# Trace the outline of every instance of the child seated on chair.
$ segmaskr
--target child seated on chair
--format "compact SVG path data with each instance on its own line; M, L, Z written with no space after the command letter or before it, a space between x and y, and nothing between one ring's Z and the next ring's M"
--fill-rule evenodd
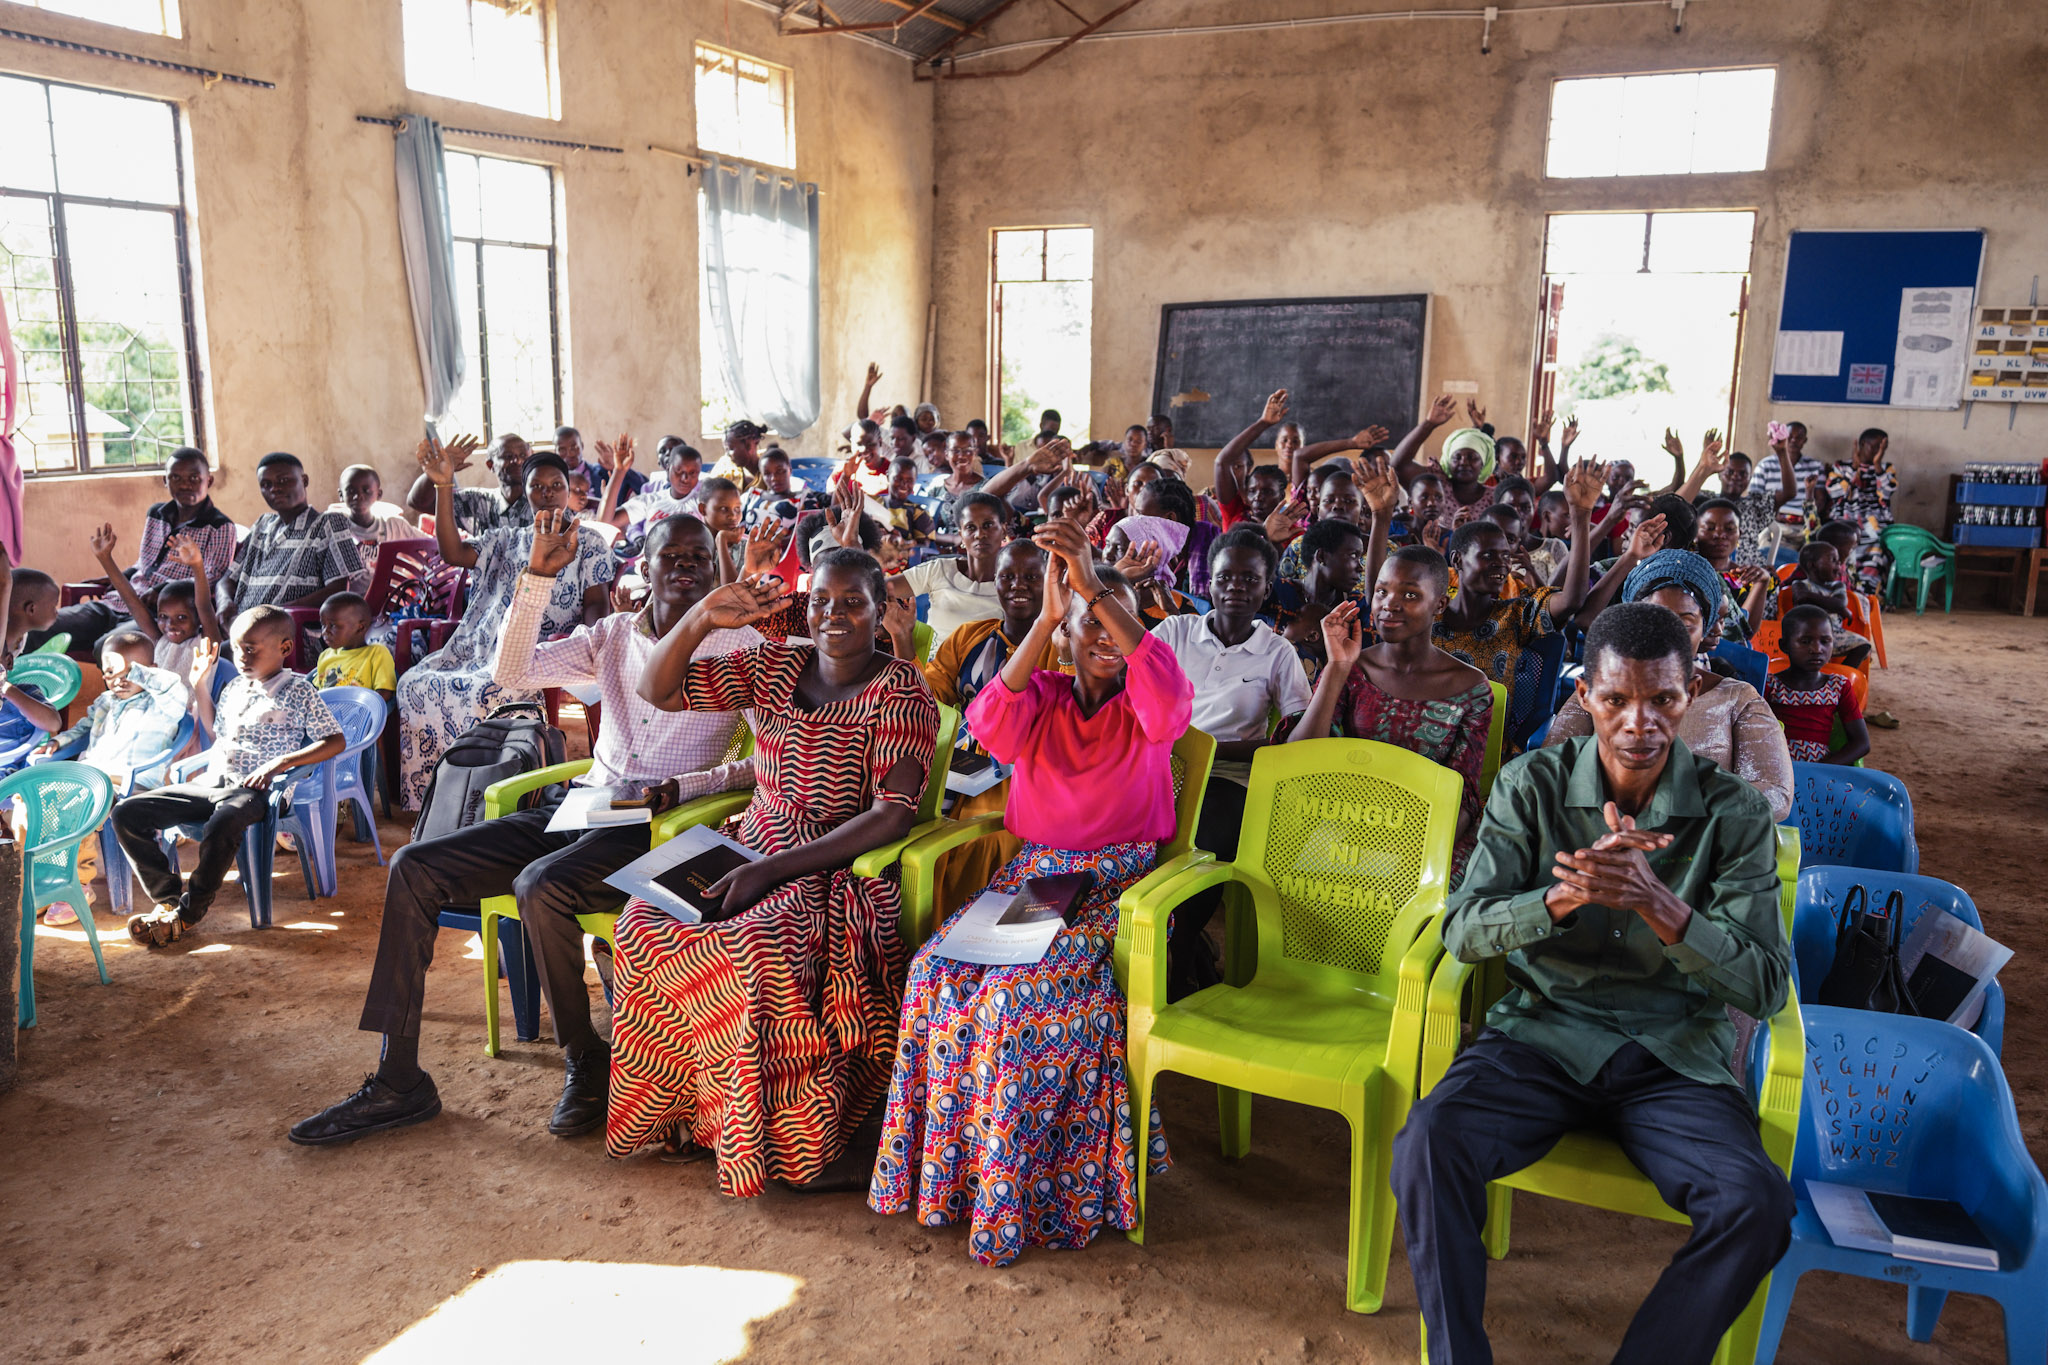
M34 569L16 568L0 579L6 590L0 596L6 621L4 642L0 642L0 669L12 669L30 631L49 629L55 618L62 593L52 576ZM0 675L0 754L17 755L0 764L0 777L10 774L23 766L31 740L39 733L47 735L63 727L60 713L45 702L39 689L33 685L17 685ZM0 554L0 567L5 565L5 554Z
M152 665L184 680L189 677L192 658L201 637L222 642L226 637L214 609L213 593L200 544L188 536L173 536L166 546L166 558L185 567L191 577L169 581L155 592L153 605L150 597L141 593L117 570L109 573L110 581L129 609L134 628L154 642ZM111 564L115 538L111 524L105 524L91 536L92 547L104 566Z
M365 642L373 620L366 600L354 592L343 592L326 599L320 610L321 632L325 645L312 671L311 678L317 688L351 686L375 690L385 701L388 713L394 699L396 676L392 654L384 645Z
M932 516L914 497L918 474L918 464L912 457L901 457L892 461L890 483L881 505L888 511L888 521L883 531L889 539L905 544L922 545L930 539L935 529Z
M1843 575L1841 555L1835 545L1826 540L1814 539L1801 548L1796 569L1785 584L1780 594L1795 606L1812 605L1823 609L1833 622L1832 645L1835 660L1853 667L1859 667L1872 651L1870 641L1846 627L1849 611L1847 580Z
M1841 673L1823 672L1834 648L1834 625L1826 609L1808 603L1788 610L1781 625L1780 648L1791 662L1787 668L1768 677L1764 697L1785 728L1792 760L1847 765L1867 755L1871 748L1864 715L1856 699L1852 679ZM1833 748L1833 726L1839 718L1847 739L1841 748Z
M190 676L198 719L216 735L206 766L196 778L123 798L110 815L116 836L155 904L128 921L130 936L147 947L163 947L183 937L206 915L236 854L245 828L265 817L271 783L286 773L336 756L344 747L343 733L309 678L283 667L296 629L291 616L278 606L262 605L245 610L236 620L229 637L238 676L227 684L216 704L206 688L220 650L209 640L195 650ZM170 861L159 839L165 829L192 823L201 826L197 863L188 882Z
M85 746L75 759L105 771L118 793L127 787L136 766L162 758L187 716L191 698L183 677L153 666L153 643L140 629L118 628L102 641L101 666L107 690L94 699L81 722L47 739L34 753L34 758L49 758L81 740ZM79 852L80 883L89 885L98 869L97 834L88 835ZM52 925L71 924L77 919L73 908L59 901L47 909L43 922Z

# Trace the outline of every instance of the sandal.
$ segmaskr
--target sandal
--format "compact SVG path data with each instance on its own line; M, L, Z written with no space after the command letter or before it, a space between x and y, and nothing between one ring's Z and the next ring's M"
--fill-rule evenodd
M700 1145L678 1133L673 1134L658 1145L655 1154L657 1160L666 1164L691 1164L713 1158L715 1154L712 1149Z
M1887 710L1882 710L1870 713L1865 717L1868 723L1882 729L1893 730L1899 728L1900 723L1898 719Z
M183 937L193 926L184 921L178 913L176 906L160 906L153 910L130 917L127 928L132 939L143 946L152 948L168 946Z
M42 921L45 926L56 927L75 925L79 918L75 909L67 903L57 902L48 907L44 912Z

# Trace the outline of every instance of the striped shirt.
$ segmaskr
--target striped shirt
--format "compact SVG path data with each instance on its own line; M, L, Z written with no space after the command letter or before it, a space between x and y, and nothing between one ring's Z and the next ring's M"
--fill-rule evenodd
M236 551L237 527L207 499L194 508L191 519L179 526L172 522L180 508L174 500L153 505L147 513L135 564L128 576L139 595L172 581L190 579L191 570L168 554L169 541L173 535L184 535L199 544L208 581L218 585L228 573Z
M555 641L537 641L554 580L520 572L492 668L498 685L512 690L595 686L600 690L604 721L593 749L591 769L576 781L580 785L612 786L677 780L682 801L753 784L752 758L723 763L742 715L737 711L662 711L640 697L635 688L659 641L649 626L649 611L613 614ZM692 658L704 660L764 643L753 627L711 631Z
M363 567L359 543L350 531L347 515L320 511L307 504L288 521L271 511L258 519L221 584L221 593L234 614L259 604L292 604L333 582L358 574Z

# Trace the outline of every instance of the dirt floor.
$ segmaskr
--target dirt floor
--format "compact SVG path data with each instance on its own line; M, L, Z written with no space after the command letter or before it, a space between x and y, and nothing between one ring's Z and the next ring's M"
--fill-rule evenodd
M294 860L280 859L275 929L251 932L232 886L192 946L146 955L102 914L113 984L100 987L79 932L42 929L36 959L41 1026L23 1034L20 1088L0 1099L0 1361L110 1361L591 1360L919 1361L968 1354L998 1362L1088 1352L1122 1360L1415 1360L1416 1303L1403 1258L1395 1256L1384 1311L1370 1318L1342 1311L1348 1143L1335 1116L1267 1101L1256 1107L1253 1156L1232 1164L1218 1157L1210 1087L1167 1077L1160 1098L1177 1167L1155 1183L1149 1245L1109 1236L1082 1253L1035 1252L1000 1272L970 1262L963 1232L873 1216L857 1196L721 1198L708 1166L606 1161L599 1136L559 1142L542 1129L561 1077L552 1047L512 1044L497 1061L482 1055L480 973L471 936L444 933L431 979L423 1054L447 1106L437 1121L334 1151L292 1148L286 1125L348 1092L374 1063L374 1040L354 1029L377 932L382 878L366 848L344 844L341 899L306 902ZM2048 1016L2033 999L2048 977L2048 919L2036 861L2048 828L2048 729L2039 722L2048 619L1937 614L1887 623L1892 666L1871 689L1903 728L1874 732L1874 762L1911 785L1925 870L1965 886L2017 958L2003 978L2011 1005L2004 1054L2033 1153L2048 1157ZM1520 1195L1511 1256L1491 1270L1488 1317L1501 1362L1605 1361L1682 1230ZM1803 1279L1779 1359L1789 1362L2003 1362L2003 1325L1989 1300L1952 1298L1931 1345L1907 1341L1903 1288L1816 1274Z

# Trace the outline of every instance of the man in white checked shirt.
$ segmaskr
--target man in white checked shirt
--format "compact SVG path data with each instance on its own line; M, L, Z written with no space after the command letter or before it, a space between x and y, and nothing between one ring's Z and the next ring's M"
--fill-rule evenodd
M583 939L575 916L622 910L626 898L603 878L649 850L650 830L646 823L548 834L552 805L488 821L399 850L392 858L379 946L360 1027L385 1035L379 1068L355 1094L292 1127L289 1137L301 1145L326 1145L432 1118L440 1111L439 1093L416 1059L424 988L442 907L513 894L566 1064L565 1088L548 1128L562 1138L587 1132L603 1123L608 1092L609 1046L593 1027L584 976ZM644 556L651 597L642 612L614 614L561 640L536 642L552 579L574 555L577 531L568 513L549 512L538 518L532 552L501 634L495 677L509 689L596 685L602 692L603 722L590 770L578 783L610 787L651 786L657 812L702 795L752 785L752 761L722 762L741 717L739 712L662 712L640 699L633 688L657 642L719 581L713 539L702 521L686 515L664 519L650 528ZM698 648L700 658L761 644L757 631L717 630Z

